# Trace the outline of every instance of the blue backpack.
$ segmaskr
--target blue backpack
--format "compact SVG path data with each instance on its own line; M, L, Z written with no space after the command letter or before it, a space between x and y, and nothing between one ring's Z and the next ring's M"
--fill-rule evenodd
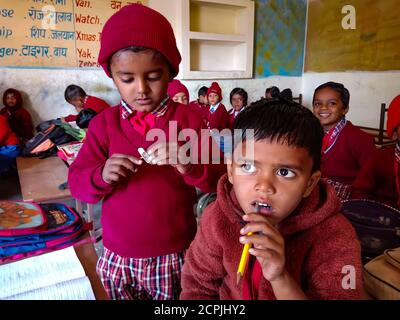
M84 233L92 228L92 223L87 223L77 214L75 210L64 204L60 203L54 203L40 204L26 202L10 201L0 201L0 263L13 261L51 251L61 249L74 244L79 240Z

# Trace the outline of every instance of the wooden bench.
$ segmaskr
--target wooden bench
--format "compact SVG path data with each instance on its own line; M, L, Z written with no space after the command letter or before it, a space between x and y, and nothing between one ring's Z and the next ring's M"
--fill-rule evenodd
M378 149L387 146L392 145L396 143L396 141L387 136L386 131L384 128L386 113L388 109L386 108L386 104L382 102L381 106L380 113L379 129L374 128L359 126L358 127L364 131L374 136L375 141L375 145Z

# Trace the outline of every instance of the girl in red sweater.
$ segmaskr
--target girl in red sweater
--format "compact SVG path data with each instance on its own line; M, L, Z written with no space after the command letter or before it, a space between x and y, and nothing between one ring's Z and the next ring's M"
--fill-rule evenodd
M0 176L7 172L17 156L19 155L20 151L19 142L17 137L10 127L9 127L7 119L4 116L0 115Z
M313 100L313 110L314 114L320 121L325 133L323 138L321 170L323 178L333 185L339 197L344 200L348 198L350 193L350 186L354 181L359 171L365 164L370 156L375 150L373 137L354 126L345 117L349 109L349 104L350 96L349 91L340 83L328 82L315 89Z
M173 101L167 95L168 83L178 74L181 57L176 45L175 37L171 25L164 16L147 6L133 4L125 6L108 19L102 31L101 44L98 61L108 76L112 78L121 96L120 105L105 110L91 120L84 145L69 170L69 184L72 195L89 203L94 203L102 200L102 222L104 251L97 264L97 269L109 297L113 299L173 299L178 297L180 290L180 276L184 255L196 232L196 222L193 209L196 199L196 186L206 193L215 190L217 180L222 173L218 166L212 174L212 166L197 164L192 161L185 162L182 156L187 150L187 142L182 148L173 134L179 130L187 129L199 135L204 123L202 117L191 108ZM141 159L139 148L146 150L149 156L145 156L146 162Z
M9 125L11 129L17 136L22 144L28 140L33 137L33 127L32 118L30 114L22 105L22 97L19 91L13 88L9 88L4 92L3 97L3 103L5 107L0 110L0 114L6 117L8 121Z
M229 114L231 118L231 127L232 125L234 120L239 113L244 110L244 109L247 105L248 101L248 95L246 91L244 89L240 88L235 88L231 91L230 96L230 102L232 106L232 108L229 113Z
M223 104L221 103L222 99L222 91L220 87L217 82L212 82L211 86L208 89L207 93L207 97L209 104L209 109L206 115L206 119L209 129L216 129L221 132L223 129L230 128L230 117L228 112Z
M276 100L268 102L263 99L240 113L235 121L234 130L254 130L254 139L247 140L243 131L234 149L232 164L228 164L228 173L219 180L216 202L207 207L200 221L199 229L187 253L182 273L182 288L181 299L211 299L215 300L248 299L361 299L363 291L360 246L353 227L340 212L341 205L332 187L320 180L321 147L323 131L318 121L308 109L294 102ZM237 270L244 244L251 244L250 257L242 278L237 282ZM254 146L254 152L245 152L249 145Z
M399 173L400 151L400 94L390 103L387 115L387 135L392 138L396 139L396 144L377 150L361 170L353 184L351 198L356 199L371 199L399 209L400 207L400 177Z

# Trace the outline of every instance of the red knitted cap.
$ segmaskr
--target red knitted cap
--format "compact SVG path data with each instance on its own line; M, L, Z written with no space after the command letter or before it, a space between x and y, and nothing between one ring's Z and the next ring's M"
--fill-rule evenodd
M146 6L139 4L131 4L124 7L111 16L105 24L102 31L100 41L100 49L98 61L108 76L111 77L108 67L108 63L113 54L122 49L132 46L140 46L156 50L164 56L170 64L173 70L171 77L175 77L179 71L179 65L181 61L181 56L176 45L176 41L172 27L166 18L158 12Z
M387 135L392 138L394 131L400 124L400 95L399 95L393 99L389 106L387 116Z
M189 94L188 90L185 85L182 84L179 80L175 79L169 83L169 84L167 92L170 98L172 98L176 95L175 94L182 92L185 93L186 96L189 101Z
M218 83L216 82L212 82L211 86L208 88L207 93L207 98L210 93L214 93L218 94L219 98L219 101L223 100L222 99L222 91Z

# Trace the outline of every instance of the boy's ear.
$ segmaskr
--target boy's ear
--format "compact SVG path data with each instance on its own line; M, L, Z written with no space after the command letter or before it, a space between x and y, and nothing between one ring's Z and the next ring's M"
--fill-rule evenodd
M227 164L227 169L228 179L231 184L233 184L233 179L232 175L233 177L232 171L233 173L233 168L232 164Z
M312 174L309 179L307 185L306 189L303 195L303 198L305 198L309 196L318 183L321 177L321 171L318 170L313 173Z

